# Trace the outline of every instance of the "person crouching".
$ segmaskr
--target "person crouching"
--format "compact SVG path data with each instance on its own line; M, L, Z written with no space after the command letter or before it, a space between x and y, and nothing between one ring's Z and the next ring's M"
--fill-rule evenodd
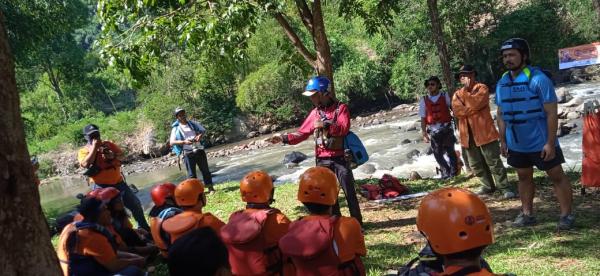
M284 272L284 266L293 273L293 268L285 264L278 246L279 239L287 233L290 221L281 211L270 206L274 199L274 188L271 176L262 171L254 171L249 173L241 180L240 186L241 200L247 203L245 209L235 212L230 216L229 221L221 230L221 237L227 246L229 253L229 261L233 275L290 275Z
M324 167L313 167L304 172L300 177L298 193L298 200L304 204L310 214L291 224L289 231L285 236L281 238L279 246L284 255L290 256L296 269L296 275L365 275L365 270L360 256L366 256L365 243L360 224L355 218L332 215L332 207L336 202L339 191L339 185L335 174L330 170Z

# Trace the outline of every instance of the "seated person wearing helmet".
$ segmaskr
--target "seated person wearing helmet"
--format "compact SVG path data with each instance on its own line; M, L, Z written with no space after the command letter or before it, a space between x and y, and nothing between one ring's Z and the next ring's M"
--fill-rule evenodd
M165 220L162 224L162 229L170 235L172 243L187 233L195 229L208 226L218 233L225 224L215 216L210 213L203 213L202 210L206 203L206 199L204 185L199 179L191 178L180 183L176 188L174 193L176 202L183 212L170 218Z
M482 267L481 255L486 246L494 242L492 219L490 213L485 204L475 193L459 188L444 188L435 191L424 197L418 209L417 222L417 228L425 237L433 252L442 258L444 271L440 274L435 273L431 275L461 275L480 276L497 275Z
M360 256L366 256L366 249L364 239L359 222L354 218L333 215L332 208L338 198L339 188L335 173L324 167L313 167L304 172L300 177L298 193L298 200L304 204L310 214L291 224L288 233L280 239L279 246L284 256L290 256L295 267L297 275L365 275L365 270Z
M278 245L279 239L287 233L290 222L288 218L277 209L271 207L270 205L274 200L274 188L271 176L262 171L254 171L247 174L241 181L240 190L242 201L246 202L246 208L231 214L229 221L221 230L221 237L227 246L229 253L229 261L233 275L290 275L284 272L284 263ZM287 266L293 274L293 267Z
M168 234L161 229L162 223L164 220L182 212L175 203L174 194L176 188L175 184L167 182L155 185L151 191L151 197L154 203L154 205L149 213L151 233L153 240L165 258L167 255L168 244L170 243L170 238Z
M82 221L71 223L64 228L60 236L57 248L57 253L64 275L145 275L141 269L144 265L144 258L137 255L118 251L114 236L106 229L100 225L110 224L111 217L106 205L106 203L94 197L83 198L77 209L83 217Z
M169 275L174 276L206 275L209 276L231 276L228 261L228 251L216 232L211 227L202 227L193 230L176 241L169 247L167 263L169 270Z
M106 228L114 237L119 250L125 251L145 256L149 256L155 253L157 249L155 245L144 240L143 235L144 230L140 229L134 230L127 214L125 211L123 203L121 199L121 194L119 190L113 187L94 189L85 196L89 198L93 197L102 201L105 203L111 215L111 221L107 224L99 224ZM136 231L142 231L140 233Z

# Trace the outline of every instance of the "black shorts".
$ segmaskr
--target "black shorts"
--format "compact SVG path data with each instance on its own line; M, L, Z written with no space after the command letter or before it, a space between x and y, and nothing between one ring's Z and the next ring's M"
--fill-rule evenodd
M549 161L545 161L540 157L542 152L526 153L508 150L508 154L507 163L511 166L515 168L529 168L535 166L540 170L546 171L551 169L560 164L565 163L565 160L560 146L555 147L555 158Z

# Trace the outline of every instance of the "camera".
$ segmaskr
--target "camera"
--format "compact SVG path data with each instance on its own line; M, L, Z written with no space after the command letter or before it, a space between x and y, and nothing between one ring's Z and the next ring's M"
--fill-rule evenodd
M199 142L194 141L194 138L189 138L188 141L189 141L193 143L190 145L192 149L190 150L194 153L196 153L201 150L204 150L204 146Z

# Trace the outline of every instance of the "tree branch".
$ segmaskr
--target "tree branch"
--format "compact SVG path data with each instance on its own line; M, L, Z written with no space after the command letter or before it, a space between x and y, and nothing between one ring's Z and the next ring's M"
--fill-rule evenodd
M278 13L274 13L274 17L283 28L285 33L296 49L313 68L317 67L316 66L316 58L304 45L300 39L284 17L281 13L277 12Z
M296 6L298 10L299 16L301 20L305 26L312 35L313 31L313 23L312 14L305 0L295 0Z

